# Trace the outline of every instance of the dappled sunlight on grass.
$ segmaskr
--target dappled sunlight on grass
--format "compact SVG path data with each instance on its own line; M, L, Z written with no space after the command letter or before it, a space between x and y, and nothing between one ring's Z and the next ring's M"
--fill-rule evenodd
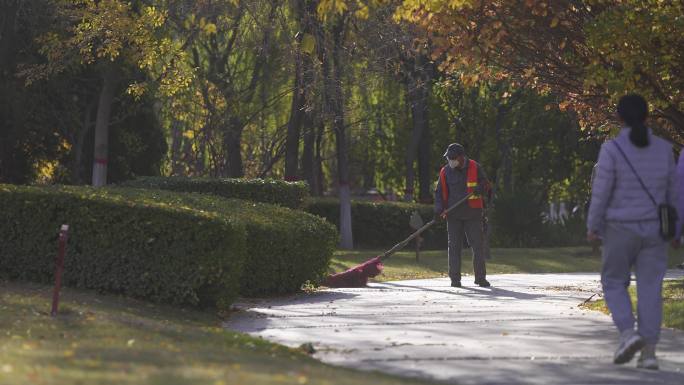
M224 330L220 325L221 320L210 312L173 308L134 300L67 289L63 291L63 302L59 317L53 318L48 315L51 291L48 286L0 282L0 383L4 385L45 384L67 385L76 384L285 384L413 384L417 382L380 374L360 372L325 365L311 358L298 349L291 349L242 334Z

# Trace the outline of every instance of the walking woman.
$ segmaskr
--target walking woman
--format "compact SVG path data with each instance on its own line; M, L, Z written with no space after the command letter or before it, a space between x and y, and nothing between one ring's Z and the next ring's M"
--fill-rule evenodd
M642 350L637 364L639 368L658 369L655 348L659 338L662 316L662 283L667 267L667 243L661 235L658 208L659 204L675 205L676 193L675 163L671 145L653 134L644 124L648 114L648 105L640 95L626 95L619 100L617 111L623 127L618 136L602 145L599 155L597 173L592 186L592 196L587 221L588 230L587 239L592 242L602 239L603 245L601 278L605 299L615 324L620 333L619 344L614 356L614 363L622 364L630 361L637 352ZM635 271L637 287L637 330L628 291L632 267Z

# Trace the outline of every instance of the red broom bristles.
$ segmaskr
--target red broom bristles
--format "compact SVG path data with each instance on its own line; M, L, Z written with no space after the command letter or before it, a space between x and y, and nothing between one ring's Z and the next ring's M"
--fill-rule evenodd
M372 278L378 275L382 272L383 266L380 255L361 264L340 273L329 276L323 284L328 287L335 288L346 288L365 287L369 278Z

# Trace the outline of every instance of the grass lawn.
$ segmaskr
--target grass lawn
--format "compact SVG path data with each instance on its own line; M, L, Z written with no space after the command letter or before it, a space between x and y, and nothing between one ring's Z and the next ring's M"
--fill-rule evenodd
M668 327L676 328L684 330L684 279L679 280L665 281L663 291L663 299L664 303L663 310L663 326ZM597 310L609 314L609 311L603 299L598 301L591 302L583 306L590 309ZM629 290L634 308L636 309L636 296L635 287L631 286Z
M539 248L527 249L523 248L491 249L492 259L487 261L487 274L508 273L552 273L575 272L592 272L600 270L600 257L592 255L591 247ZM415 257L415 251L403 251L398 253L386 260L383 273L374 280L379 281L385 281L442 277L447 276L447 253L445 249L436 251L422 251L418 263ZM337 251L331 263L331 272L340 272L382 253L382 250L361 250L359 251ZM472 274L471 250L463 250L462 270L463 274ZM684 249L670 252L670 263L671 267L684 262Z
M329 366L316 361L298 349L291 349L220 328L220 319L210 313L172 308L113 296L104 296L85 291L63 290L62 314L54 319L48 315L51 295L50 287L0 281L0 385L47 384L157 384L161 385L188 384L198 385L245 384L416 384L420 382L374 373L361 372Z

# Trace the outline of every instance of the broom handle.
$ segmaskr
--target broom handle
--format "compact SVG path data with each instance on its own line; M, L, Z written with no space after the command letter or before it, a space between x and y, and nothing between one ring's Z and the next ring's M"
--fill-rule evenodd
M403 248L412 240L417 237L423 232L436 223L437 219L433 219L427 223L417 230L407 238L394 246L389 250L385 252L381 255L380 260L384 260ZM469 193L463 198L443 212L444 213L447 214L452 210L462 204L470 198L474 193ZM442 213L440 213L437 215L441 215Z

